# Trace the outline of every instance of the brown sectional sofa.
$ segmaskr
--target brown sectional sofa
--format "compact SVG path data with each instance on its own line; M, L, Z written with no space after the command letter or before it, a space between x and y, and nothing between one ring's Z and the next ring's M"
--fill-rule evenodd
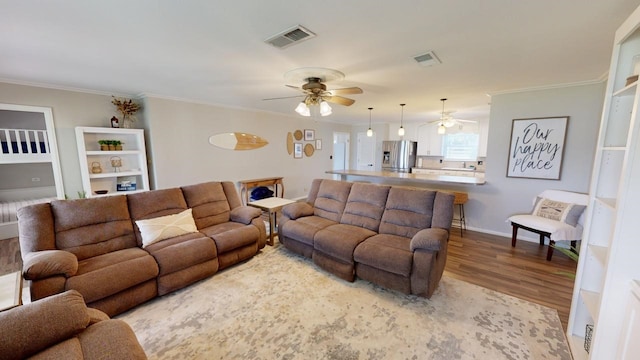
M95 309L88 309L82 296L76 291L72 290L1 312L0 314L0 360L26 359L99 359L106 360L147 359L147 358L132 329L123 320L111 319L105 314Z
M261 210L242 205L234 184L230 182L210 182L189 186L107 197L73 200L60 200L21 208L18 213L20 243L23 261L23 277L31 281L30 288L32 301L69 290L77 290L83 297L89 307L95 308L113 316L160 295L179 289L214 274L219 270L251 257L266 244L265 224L260 218ZM142 247L142 236L136 221L181 213L190 208L197 231L173 237Z
M279 240L291 251L313 259L316 265L348 281L353 281L358 277L404 293L430 297L440 281L446 260L448 238L452 220L454 195L450 193L404 187L315 179L312 184L306 201L288 205L283 208L279 229Z

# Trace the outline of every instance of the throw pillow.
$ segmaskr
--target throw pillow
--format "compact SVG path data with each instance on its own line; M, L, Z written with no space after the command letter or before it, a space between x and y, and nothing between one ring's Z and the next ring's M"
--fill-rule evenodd
M164 216L145 220L137 220L135 222L139 229L142 237L142 248L146 247L156 242L177 236L195 232L198 232L192 213L192 209L188 209L177 214Z
M577 204L569 203L548 199L538 197L534 206L533 215L567 223L567 224L575 227L586 206Z

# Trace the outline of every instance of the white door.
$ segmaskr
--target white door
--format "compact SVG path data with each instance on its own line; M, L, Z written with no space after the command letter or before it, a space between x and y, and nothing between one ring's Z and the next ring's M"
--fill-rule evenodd
M362 132L357 134L357 170L369 171L373 171L375 168L375 160L376 138L375 133L370 137L366 136L366 133Z
M350 134L341 132L334 132L333 139L332 162L333 170L344 170L349 168L349 152ZM340 175L334 175L334 179L338 180L340 179Z

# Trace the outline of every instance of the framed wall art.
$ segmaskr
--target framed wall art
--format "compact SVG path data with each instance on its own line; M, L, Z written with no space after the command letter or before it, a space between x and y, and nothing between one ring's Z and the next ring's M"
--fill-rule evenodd
M302 158L303 156L303 144L301 143L294 143L294 150L293 155L294 153L294 158Z
M559 117L517 119L513 119L507 169L507 177L560 180L566 132L569 116Z
M322 140L320 139L316 139L315 142L315 149L317 150L321 150L322 148Z
M315 139L315 131L311 129L305 129L304 132L304 140L307 141L314 141Z

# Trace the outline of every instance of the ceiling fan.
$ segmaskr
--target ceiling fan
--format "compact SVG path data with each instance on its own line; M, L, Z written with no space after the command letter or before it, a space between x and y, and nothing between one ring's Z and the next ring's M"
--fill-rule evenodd
M305 76L301 79L306 82L300 87L289 85L284 86L301 91L304 95L263 99L264 100L272 100L301 97L305 97L296 108L295 111L304 116L310 116L310 112L309 105L320 105L320 115L327 116L331 114L332 110L328 103L332 103L350 107L356 101L339 95L358 94L362 94L363 90L358 87L353 87L337 89L328 89L323 82L336 79L344 78L344 74L335 70L319 68L303 68L290 71L284 77L293 80L297 77ZM313 76L309 74L316 72Z
M452 111L444 112L444 102L448 99L444 98L439 100L441 100L443 104L443 109L441 115L441 119L429 122L429 124L435 123L439 123L438 134L444 134L447 128L449 128L457 124L461 125L463 123L477 123L477 120L470 120L456 119L451 115L456 111Z

